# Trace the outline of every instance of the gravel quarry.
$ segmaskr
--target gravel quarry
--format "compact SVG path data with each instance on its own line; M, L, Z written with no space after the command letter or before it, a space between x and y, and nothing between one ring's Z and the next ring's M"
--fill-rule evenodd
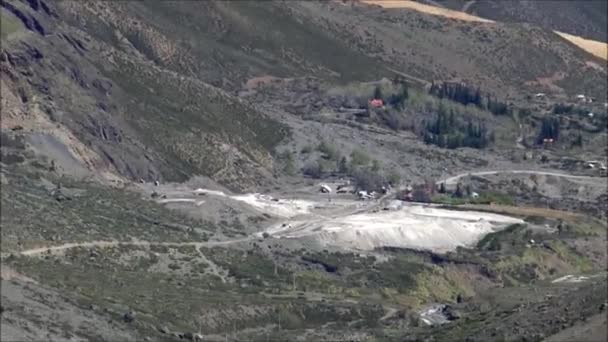
M506 216L479 212L473 212L455 211L430 207L424 205L412 204L393 211L368 212L342 216L331 219L319 219L315 220L303 219L270 227L265 233L276 238L303 239L311 239L323 246L338 246L346 249L359 250L372 250L379 247L400 247L418 249L426 249L438 252L444 252L452 250L459 246L466 246L474 243L487 234L502 229L511 224L523 223L523 220Z
M447 252L459 247L473 244L489 233L500 230L512 224L523 223L523 220L507 216L482 212L449 210L430 205L397 201L386 202L382 199L367 201L355 200L349 195L328 200L324 194L311 195L306 198L281 198L257 193L253 194L230 195L224 192L199 188L189 193L197 198L188 198L188 192L174 193L180 197L161 199L158 203L170 203L176 201L184 203L190 202L204 212L206 203L201 202L201 197L219 197L228 201L240 202L261 213L275 217L276 221L253 235L258 238L293 239L302 240L320 248L333 247L349 250L369 251L379 247L397 247L430 250L436 252Z

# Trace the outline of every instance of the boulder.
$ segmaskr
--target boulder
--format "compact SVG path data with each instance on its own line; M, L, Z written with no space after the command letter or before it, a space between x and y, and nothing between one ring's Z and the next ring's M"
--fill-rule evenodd
M123 315L123 320L127 323L133 322L135 319L135 312L131 311L129 311Z
M459 319L461 316L459 312L451 306L450 305L446 305L443 309L443 313L447 320L451 321Z

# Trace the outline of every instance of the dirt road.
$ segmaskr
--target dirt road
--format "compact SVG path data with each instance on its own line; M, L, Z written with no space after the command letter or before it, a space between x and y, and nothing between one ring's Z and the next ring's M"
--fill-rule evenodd
M17 253L24 256L33 256L45 253L59 253L72 248L82 247L87 248L125 246L171 246L178 247L183 246L206 247L223 246L245 242L260 238L260 232L246 237L220 241L192 242L160 242L138 241L97 241L74 243L67 243L57 246L41 247L22 251ZM460 178L471 175L479 176L499 174L502 173L547 175L551 176L578 179L584 179L597 180L601 177L582 176L572 175L554 172L530 170L495 170L491 171L469 172L456 175L437 182L449 185L455 185ZM356 216L355 215L373 211L382 205L384 201L391 195L387 194L379 199L370 203L364 207L346 212L342 211L329 216L316 215L316 217L310 217L307 223L295 229L297 231L308 226L318 224L324 221ZM266 231L273 235L279 235L287 231L295 232L293 228L289 227L285 229L275 227ZM243 201L243 196L232 196L236 199ZM191 199L185 198L180 198L179 201L191 201ZM10 253L2 253L3 257ZM210 195L212 191L207 191Z
M563 173L545 171L531 170L495 170L493 171L489 171L469 172L460 174L438 181L437 184L443 183L447 186L448 185L455 185L459 179L468 176L479 176L501 174L530 174L543 175L567 178L576 179L599 180L603 178L599 177L575 175L571 175Z
M128 242L122 241L96 241L76 243L66 243L61 245L35 248L15 253L24 256L34 256L45 253L52 254L57 254L69 249L81 247L84 248L98 248L124 246L142 246L146 247L151 246L163 246L172 247L193 246L197 249L201 247L209 247L222 246L250 241L257 238L255 235L242 238L220 241L194 242L160 242L138 241L132 241ZM5 256L6 252L2 254Z

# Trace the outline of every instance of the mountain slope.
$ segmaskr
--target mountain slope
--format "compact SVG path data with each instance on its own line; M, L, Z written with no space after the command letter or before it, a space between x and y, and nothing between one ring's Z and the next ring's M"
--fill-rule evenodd
M55 2L10 0L2 2L2 14L15 24L7 27L2 50L2 74L3 128L25 127L28 132L28 140L40 153L56 163L59 170L85 176L92 172L107 178L182 181L196 175L205 175L236 189L271 184L274 180L273 148L289 136L287 128L236 96L251 81L266 77L282 78L312 76L325 83L336 84L404 75L422 86L436 80L463 80L515 102L532 92L543 91L541 79L556 79L551 86L565 96L584 93L605 99L606 69L598 60L574 47L553 33L527 26L459 21L406 9L387 10L359 3L309 2Z
M604 42L608 42L608 24L606 14L608 10L608 2L601 0L569 1L554 0L534 1L524 1L466 0L445 0L436 2L441 5L454 10L462 11L493 20L507 22L526 22L550 29L556 30L594 40Z
M362 0L366 3L378 5L384 8L391 8L395 9L400 8L410 9L434 15L463 21L488 23L501 22L502 17L496 14L501 10L496 11L488 10L489 16L479 16L470 14L465 12L478 2L474 1L468 1L464 3L456 2L447 2L445 7L440 3L427 1L430 5L412 0ZM571 33L560 32L559 27L564 27L571 28L567 25L553 25L544 23L537 20L526 20L526 16L516 16L511 18L507 16L506 23L532 23L548 29L553 29L557 34L583 50L597 57L605 60L608 59L608 46L606 42L605 36L600 40L587 39ZM524 1L520 2L501 2L506 3L520 11L526 12L529 3ZM502 7L494 2L483 2L481 4ZM566 32L577 32L577 29L570 29ZM563 18L555 19L561 23ZM451 9L447 6L448 4L455 8ZM602 18L601 13L598 17ZM533 13L541 13L537 11ZM458 9L462 6L461 10Z
M381 57L384 63L389 61L397 65L399 70L428 80L437 79L459 79L478 84L494 93L506 94L516 97L539 89L530 89L525 83L564 72L564 77L557 85L572 97L577 91L588 93L601 99L605 98L604 90L606 70L604 61L584 52L552 32L527 25L504 24L461 20L422 12L408 5L404 8L383 8L379 6L355 2L347 6L321 6L306 2L310 17L319 17L318 24L331 23L325 25L329 31L334 29L351 42L353 47L359 47ZM362 47L360 42L373 41L373 45ZM356 29L351 22L356 22L366 29ZM391 2L399 6L410 2ZM382 5L390 3L376 2Z
M323 340L491 340L503 338L539 340L595 314L606 298L606 277L605 179L598 176L606 146L606 68L604 61L585 52L548 29L529 25L461 20L410 9L387 9L354 1L82 1L0 0L2 17L0 169L2 294L1 323L3 340L49 339L166 341ZM451 322L440 327L423 325L432 311ZM396 201L409 197L432 202L445 208ZM360 200L364 192L388 192L375 200ZM471 231L438 229L445 220ZM599 100L583 105L576 94L595 96ZM518 222L507 227L489 221Z

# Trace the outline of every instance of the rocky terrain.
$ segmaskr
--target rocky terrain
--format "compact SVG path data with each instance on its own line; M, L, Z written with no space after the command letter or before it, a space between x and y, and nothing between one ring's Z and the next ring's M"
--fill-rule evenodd
M433 11L355 1L202 1L140 2L1 0L0 100L1 267L1 341L179 341L308 340L399 341L562 341L606 338L607 189L606 176L608 132L606 60L557 34L553 30L605 42L605 19L592 2L545 11L547 20L533 14L549 5L528 2L424 1ZM442 15L446 7L493 20Z

